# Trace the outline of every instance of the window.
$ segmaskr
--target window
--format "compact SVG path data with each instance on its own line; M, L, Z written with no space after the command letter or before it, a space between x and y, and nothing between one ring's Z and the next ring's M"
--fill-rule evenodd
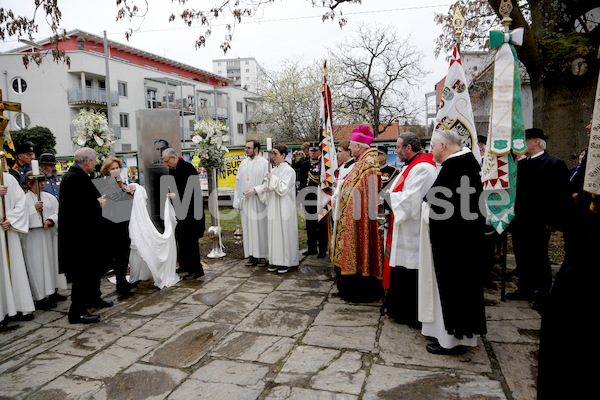
M120 97L127 97L127 82L122 81L118 81L118 92Z
M221 66L221 62L219 62L218 61L217 66Z
M103 80L99 80L98 83L99 88L101 89L105 89L106 87L105 81Z
M250 72L250 69L246 69L245 72L248 73Z
M127 113L120 113L119 116L120 122L120 126L123 128L129 128L129 114Z
M19 129L24 129L29 127L30 125L30 118L26 113L20 112L14 116L14 122L15 126Z
M157 95L157 90L153 88L148 88L146 97L147 101L147 108L158 108Z
M22 78L18 77L12 80L12 89L17 93L23 93L27 88L27 84L25 80Z
M237 124L237 133L239 134L243 134L244 132L244 124Z
M131 144L127 144L123 143L122 145L121 143L121 151L130 151L132 150L132 146Z
M237 112L242 113L243 113L243 103L241 102L236 102L236 108Z

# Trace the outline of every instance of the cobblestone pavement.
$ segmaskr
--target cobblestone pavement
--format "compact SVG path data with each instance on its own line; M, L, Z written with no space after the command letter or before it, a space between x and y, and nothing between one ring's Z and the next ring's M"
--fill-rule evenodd
M70 300L61 302L55 310L36 311L34 321L12 322L0 334L0 398L5 399L250 399L478 399L534 400L540 316L524 302L515 301L501 302L499 289L486 290L488 334L479 340L479 346L460 356L430 355L425 348L427 341L417 330L390 320L382 310L381 303L349 304L339 298L333 279L331 263L311 257L304 257L298 269L283 275L270 273L263 267L244 267L244 261L205 260L209 265L204 278L182 282L160 291L149 282L141 282L132 298L117 299L114 284L103 278L102 288L105 298L116 302L113 307L100 310L101 322L89 325L69 324L66 315ZM509 270L515 265L509 254ZM507 290L515 289L510 282Z

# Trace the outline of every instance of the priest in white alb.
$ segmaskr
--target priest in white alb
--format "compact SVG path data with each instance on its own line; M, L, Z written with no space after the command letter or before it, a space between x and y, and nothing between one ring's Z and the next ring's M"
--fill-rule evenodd
M29 191L25 194L27 202L26 209L28 214L29 230L23 241L23 251L32 294L38 309L54 308L56 304L51 299L57 289L67 289L66 277L62 274L58 275L56 228L58 221L58 200L52 195L44 191L45 183L45 177L37 181L32 178L34 172L29 171L24 177ZM38 190L41 192L38 200Z
M260 145L257 140L248 140L245 147L246 157L239 165L236 178L233 204L233 208L240 211L243 233L244 256L249 259L247 266L266 265L266 259L268 255L266 206L258 194L257 189L262 183L268 171L268 161L259 155Z
M0 186L0 196L3 197L5 212L4 218L0 224L1 228L0 235L1 260L0 279L0 321L7 316L13 316L18 315L17 319L29 320L33 319L33 313L35 309L30 288L19 234L26 234L28 230L28 216L25 209L26 204L24 192L19 183L11 174L4 172L3 177L4 185ZM5 251L8 246L8 255Z
M275 166L266 175L262 187L258 187L260 198L266 197L268 229L268 254L270 265L268 269L271 272L286 273L299 265L299 249L295 183L296 179L296 172L285 160L287 153L287 146L276 143L273 147L272 158Z

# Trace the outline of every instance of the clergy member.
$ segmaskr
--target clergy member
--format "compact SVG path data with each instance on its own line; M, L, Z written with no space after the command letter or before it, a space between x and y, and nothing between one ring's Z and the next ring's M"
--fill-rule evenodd
M424 197L436 178L436 166L431 153L423 153L419 136L411 132L405 132L400 135L396 144L396 150L399 161L404 163L399 175L390 185L390 192L387 198L387 206L391 211L387 227L386 237L383 286L387 289L385 303L387 314L397 322L418 326L417 305L419 242L421 219L421 207Z
M350 148L356 160L355 165L345 179L340 189L339 206L336 219L337 221L333 239L331 260L336 268L337 284L340 296L344 300L352 302L368 302L375 301L381 297L382 293L381 283L383 262L383 237L377 223L378 194L381 188L380 174L376 149L370 147L374 137L370 128L366 125L362 125L351 133L351 141Z
M337 152L336 154L338 167L334 174L333 184L334 188L331 201L332 205L332 210L331 214L333 221L333 225L332 232L335 232L335 229L337 210L339 206L339 191L344 180L352 169L356 161L353 157L350 148L350 140L343 140L338 143Z
M20 320L31 320L35 309L30 288L19 235L27 234L28 230L28 216L25 209L26 205L25 194L18 181L9 172L3 172L3 184L0 188L0 196L3 197L5 212L4 218L1 222L0 241L2 258L0 276L0 309L1 313L0 320L3 320L7 315ZM8 242L8 255L5 251Z
M162 153L163 162L169 169L169 174L174 177L176 186L177 193L169 193L168 196L171 200L175 200L178 194L180 205L185 196L186 191L192 191L190 203L187 209L178 211L179 207L175 208L177 216L177 225L175 229L175 233L177 244L177 256L179 264L179 270L189 273L182 278L186 280L192 280L205 275L200 258L199 239L203 236L205 228L202 194L197 170L192 164L184 160L179 155L173 148L167 148Z
M38 309L47 309L57 307L53 299L56 289L67 289L67 283L64 274L58 274L57 255L56 227L58 222L58 200L51 194L44 191L45 185L45 179L39 179L39 185L33 177L33 172L26 172L25 178L28 189L26 196L29 225L29 231L24 240L24 255L32 294ZM38 200L38 189L41 193Z
M92 182L90 175L95 169L97 162L97 153L91 148L84 147L75 151L73 163L62 180L59 201L59 213L61 221L58 227L58 246L60 271L65 273L68 279L72 282L71 295L71 304L68 314L68 319L71 324L84 323L93 323L99 321L99 316L88 312L88 308L103 308L113 306L112 302L101 299L100 280L102 273L101 257L102 247L89 232L93 229L98 229L102 215L101 207L106 203L105 195L101 196Z
M477 347L477 336L486 334L486 327L483 291L483 256L485 219L478 208L482 190L479 164L470 149L461 147L461 138L455 130L442 130L434 132L430 146L435 160L442 165L436 179L426 197L429 207L429 231L430 245L424 244L427 228L421 227L421 252L419 270L419 317L422 323L422 334L437 339L435 343L427 344L427 351L434 354L461 354L467 351L465 346ZM421 312L421 307L431 313Z
M233 208L240 211L240 218L242 223L243 237L244 257L249 259L246 266L256 266L260 263L262 267L267 264L265 259L268 255L267 229L266 206L261 200L256 189L261 186L268 171L268 160L258 155L260 150L260 143L256 140L248 140L245 147L246 157L239 165L236 178L233 204Z
M286 273L299 265L299 250L295 187L296 175L295 171L285 160L287 153L287 147L283 144L277 144L273 146L272 159L274 166L271 171L266 174L263 184L262 193L267 193L267 200L269 259L270 265L268 269L271 272L276 272L280 274Z

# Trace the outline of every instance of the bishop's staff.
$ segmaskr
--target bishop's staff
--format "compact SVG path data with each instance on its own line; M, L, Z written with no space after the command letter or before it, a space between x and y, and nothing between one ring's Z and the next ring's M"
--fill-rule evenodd
M4 136L2 132L2 139L0 139L0 186L4 186L4 172L7 171L6 166L6 157L5 153L3 149L4 141ZM8 233L5 229L4 233L4 237L6 256L8 267L9 277L11 273L10 264L10 260L8 244ZM2 221L6 221L6 211L5 200L4 196L0 196L1 197L2 213Z

